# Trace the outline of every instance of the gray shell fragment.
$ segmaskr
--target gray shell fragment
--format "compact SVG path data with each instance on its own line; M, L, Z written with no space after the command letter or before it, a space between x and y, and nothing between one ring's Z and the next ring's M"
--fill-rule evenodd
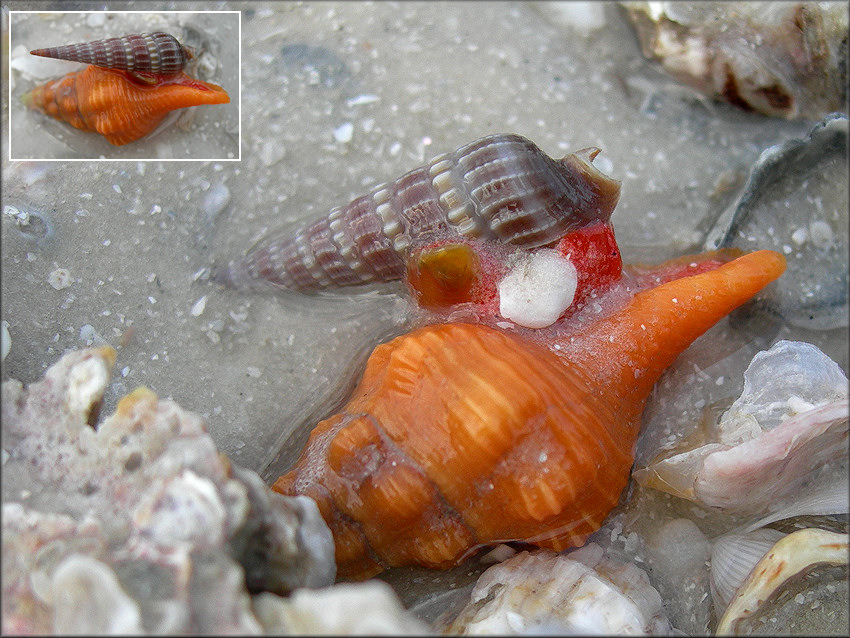
M321 587L332 583L335 576L333 539L313 500L288 498L272 492L254 472L236 467L217 450L201 418L141 387L119 401L115 413L93 428L116 354L110 347L70 352L47 371L44 380L25 387L14 379L2 383L3 485L3 633L258 633L263 627L252 611L250 594L262 590L283 594L302 586Z
M714 98L723 100L740 108L786 119L817 119L842 107L847 101L847 63L848 21L846 4L833 2L646 2L620 2L633 24L644 56L655 60L676 79Z
M748 307L751 312L759 309L781 317L793 325L809 329L824 330L848 326L848 117L836 112L814 126L806 138L792 140L765 150L754 165L741 197L721 217L706 241L705 248L734 247L747 251L769 248L785 254L788 260L788 268L779 280L757 295Z
M783 340L755 356L745 372L743 393L720 418L707 440L684 442L682 448L662 451L647 467L634 470L633 476L637 483L706 505L749 516L781 511L787 516L810 513L813 507L826 508L822 513L834 513L834 498L823 498L836 493L835 482L843 486L844 497L839 502L846 503L846 473L848 422L849 417L847 379L840 367L814 345Z

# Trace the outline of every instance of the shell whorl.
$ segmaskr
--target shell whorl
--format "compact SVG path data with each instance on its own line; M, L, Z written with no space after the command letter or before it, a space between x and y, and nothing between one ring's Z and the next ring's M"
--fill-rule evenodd
M619 197L620 183L603 174L590 164L598 149L586 149L559 160L552 159L527 138L513 134L483 137L453 152L436 157L425 166L414 169L390 184L384 184L290 235L272 239L218 273L217 280L241 289L262 288L269 284L279 288L304 291L402 279L406 258L411 248L449 237L479 238L530 248L551 244L571 230L596 220L608 221Z
M303 493L315 499L337 538L337 564L342 577L363 577L390 565L415 564L447 568L480 544L502 540L525 539L562 548L580 543L602 523L626 483L636 429L618 426L615 409L593 394L591 381L579 370L570 369L547 349L494 329L472 324L436 324L398 338L375 349L354 398L342 412L316 426L299 470L280 478L272 488L286 494Z
M34 50L29 53L34 55L95 65L101 67L121 70L133 73L152 74L162 76L176 75L182 71L192 56L191 51L180 44L174 36L163 32L133 34L90 42L85 42Z

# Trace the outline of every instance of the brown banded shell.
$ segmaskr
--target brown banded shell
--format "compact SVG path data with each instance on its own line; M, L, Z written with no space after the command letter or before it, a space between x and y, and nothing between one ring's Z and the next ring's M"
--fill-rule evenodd
M600 149L584 149L556 161L529 140L516 134L499 134L481 138L408 173L391 183L382 185L292 234L271 239L245 256L232 262L216 276L219 281L237 288L247 289L267 286L302 291L398 280L404 275L407 255L412 248L453 237L479 238L531 248L551 244L571 230L597 220L608 221L619 197L620 183L597 170L591 162Z
M90 64L101 67L122 70L134 73L167 76L175 75L181 72L192 57L191 51L180 44L174 36L163 32L135 34L101 40L33 50L29 53L34 55Z

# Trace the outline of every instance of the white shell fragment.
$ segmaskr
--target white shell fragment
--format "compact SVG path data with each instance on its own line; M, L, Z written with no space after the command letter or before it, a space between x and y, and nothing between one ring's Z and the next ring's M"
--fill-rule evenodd
M263 628L251 609L249 592L265 590L285 594L298 587L320 587L331 584L335 578L334 541L313 500L306 497L288 498L271 491L256 473L236 466L218 452L201 418L142 386L120 400L113 414L95 424L116 354L110 347L71 351L45 373L45 380L25 386L13 378L2 384L2 439L9 452L3 466L3 631L17 634L114 633L184 634L189 633L258 633Z
M319 589L296 589L288 599L269 594L261 594L254 600L254 608L266 632L270 634L282 633L297 635L420 635L428 633L428 627L404 608L392 588L382 581L373 580L361 583L343 583Z
M539 249L533 253L524 255L500 282L498 286L500 302L499 310L501 315L519 325L531 328L542 328L553 324L573 302L577 286L577 271L572 262L554 249Z
M9 325L7 321L3 320L0 324L0 348L0 361L4 361L10 350L12 341L10 333L8 329Z
M114 571L107 565L89 556L73 554L62 561L54 572L52 584L54 605L56 610L53 631L59 635L143 634L139 606L122 588Z
M633 476L641 484L713 507L722 508L741 514L762 514L770 507L777 510L786 505L781 499L793 498L804 482L820 475L826 476L825 468L846 463L849 412L847 379L837 364L810 343L779 341L769 350L757 354L744 374L744 389L742 394L721 417L712 441L694 449L666 451L647 466L634 472ZM813 503L810 491L806 496L806 508Z
M591 543L567 554L557 554L549 550L525 551L484 571L473 589L470 601L443 633L467 635L545 633L599 634L639 634L672 635L672 628L663 611L661 597L651 585L645 572L633 564L620 562L605 556L601 546Z
M831 532L819 529L804 529L788 535L776 542L756 565L734 596L719 623L716 631L717 635L731 635L737 633L740 624L757 612L765 602L774 598L780 588L793 578L802 574L819 565L848 565L848 535Z
M70 287L74 281L73 277L69 270L64 268L57 268L49 274L47 280L51 287L57 290L61 290Z
M565 1L548 1L533 3L536 9L548 17L551 22L584 36L588 36L606 26L606 20L604 4L595 2L569 0Z

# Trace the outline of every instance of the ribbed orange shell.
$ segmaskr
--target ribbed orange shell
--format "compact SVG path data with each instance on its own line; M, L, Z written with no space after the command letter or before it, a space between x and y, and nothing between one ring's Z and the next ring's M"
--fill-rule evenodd
M351 543L337 544L337 561L342 573L347 560L359 561L368 550L364 542L382 551L381 559L390 564L451 565L482 538L491 541L548 536L568 547L596 529L617 501L632 462L633 428L621 428L610 406L591 394L590 382L547 350L490 328L471 324L442 324L425 328L375 348L354 398L342 413L319 424L307 445L315 458L308 478L323 485L294 478L292 489L326 502L328 490L337 510L331 513ZM275 488L286 492L286 480L281 478ZM359 521L364 537L348 519ZM418 535L417 543L405 540ZM574 503L566 511L561 504Z
M558 550L583 543L616 504L628 478L645 400L662 371L700 334L783 272L785 258L768 250L745 256L706 273L675 280L637 294L628 305L599 321L568 332L553 332L551 349L514 334L475 324L440 324L425 327L376 347L353 397L340 413L317 424L297 465L272 486L283 494L303 494L314 498L334 534L339 576L363 579L389 566L414 564L440 568L453 566L479 545L519 539Z
M138 83L124 72L90 65L79 71L73 72L37 87L23 97L25 104L82 130L100 132L112 145L123 145L134 141L152 132L171 111L196 105L229 103L230 97L221 87L194 79L182 72L175 76L160 79L154 84Z

